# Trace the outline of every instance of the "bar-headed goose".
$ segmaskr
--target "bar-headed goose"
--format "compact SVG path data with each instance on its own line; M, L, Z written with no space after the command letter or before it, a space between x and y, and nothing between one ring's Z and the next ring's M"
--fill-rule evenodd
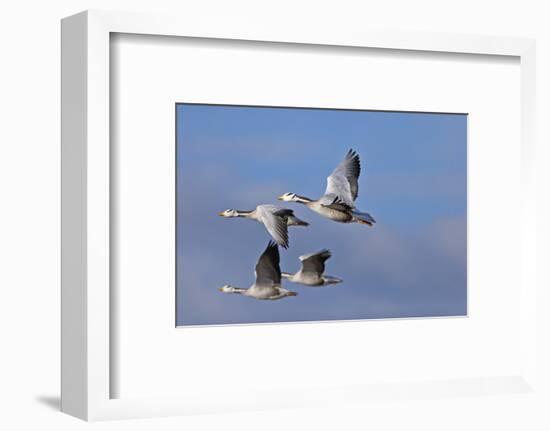
M286 193L278 197L279 200L302 203L312 210L325 217L337 222L348 223L359 223L371 226L376 222L370 214L356 210L355 205L355 201L358 195L358 180L360 173L360 159L358 154L354 151L350 149L341 163L338 165L327 179L327 185L325 193L321 198L314 200L292 193Z
M224 293L234 293L262 300L274 300L281 299L288 296L296 296L297 292L293 292L281 287L281 283L280 258L277 243L270 241L267 247L257 262L255 269L256 279L254 284L247 289L235 287L228 284L218 289Z
M244 211L232 209L228 209L219 213L220 216L227 217L243 217L258 221L263 224L269 233L276 242L284 248L288 248L289 243L287 226L308 226L308 223L297 218L294 214L293 210L265 204L266 205L258 205L255 210L249 211Z
M294 274L283 272L282 277L287 279L292 282L312 286L323 286L325 285L341 283L343 280L336 277L329 276L324 274L325 268L325 261L331 257L331 252L325 248L324 250L299 257L302 265L300 270Z

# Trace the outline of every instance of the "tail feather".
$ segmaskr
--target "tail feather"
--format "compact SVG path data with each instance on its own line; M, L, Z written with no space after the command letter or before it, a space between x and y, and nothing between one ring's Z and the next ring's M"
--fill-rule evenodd
M376 221L369 213L357 211L353 211L352 213L354 217L357 222L362 224L366 224L370 226L375 225Z
M342 283L343 281L343 280L337 277L326 275L324 275L323 278L324 283L328 285L329 284L335 284Z
M293 215L289 215L287 219L287 225L290 226L309 226L309 223L302 220Z

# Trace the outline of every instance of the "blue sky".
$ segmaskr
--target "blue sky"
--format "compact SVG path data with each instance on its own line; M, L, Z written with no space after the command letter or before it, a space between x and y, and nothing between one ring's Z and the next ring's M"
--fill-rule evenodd
M198 105L178 104L177 109L177 325L189 325L466 315L466 240L467 116L462 114L442 114ZM221 293L217 289L225 284L248 288L254 281L254 265L270 239L262 224L248 220L221 218L217 213L228 208L249 210L266 202L294 209L297 216L309 222L309 228L290 228L290 249L281 249L281 269L290 273L299 269L298 256L328 247L334 255L327 263L326 273L344 279L342 284L316 288L284 282L285 287L298 292L298 296L276 301L261 301L246 297ZM285 192L292 192L312 198L322 196L326 186L326 179L350 147L360 154L362 167L357 208L372 214L377 221L373 228L357 224L342 224L328 221L299 204L277 201L276 197Z

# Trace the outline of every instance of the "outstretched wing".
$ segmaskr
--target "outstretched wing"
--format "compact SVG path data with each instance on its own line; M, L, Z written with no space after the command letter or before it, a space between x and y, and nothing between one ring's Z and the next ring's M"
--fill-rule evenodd
M302 263L302 273L313 273L319 276L323 274L325 270L325 261L331 257L331 253L328 249L324 249L318 252L302 256L299 257Z
M336 195L345 203L349 206L353 207L358 194L358 179L361 171L359 155L354 151L350 149L343 160L335 169L327 179L326 195Z
M289 242L288 236L287 217L293 213L292 210L277 207L259 206L261 219L268 232L276 242L284 248L288 248Z
M280 259L278 247L276 243L270 240L267 247L259 259L255 267L256 281L256 285L262 287L266 287L279 286L281 282Z

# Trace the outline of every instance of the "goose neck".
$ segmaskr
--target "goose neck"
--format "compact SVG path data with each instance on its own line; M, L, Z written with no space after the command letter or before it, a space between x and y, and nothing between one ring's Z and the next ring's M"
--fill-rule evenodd
M238 217L251 217L253 215L253 211L240 210L236 210L236 213Z
M286 279L292 279L294 275L294 274L289 273L285 272L281 272L281 277L285 278Z
M312 199L302 196L296 195L295 200L295 202L305 204L313 202Z
M242 294L248 290L244 288L234 287L232 287L231 289L231 293L240 294Z

